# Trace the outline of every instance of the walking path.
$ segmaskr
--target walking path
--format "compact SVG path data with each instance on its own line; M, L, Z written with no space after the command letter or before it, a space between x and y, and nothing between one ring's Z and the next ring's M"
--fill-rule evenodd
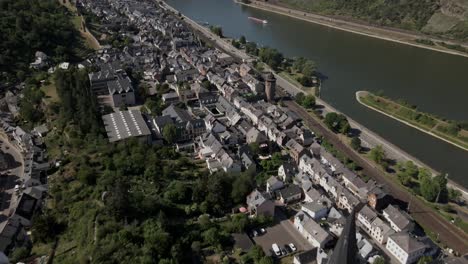
M251 0L250 4L241 2L243 1L233 0L236 2L243 5L287 16L336 29L353 33L384 40L431 50L466 57L468 57L468 53L453 50L439 46L431 46L420 44L415 42L416 39L426 39L435 42L444 42L450 44L460 45L467 48L467 45L463 43L454 43L450 41L438 39L428 36L422 34L414 33L396 29L377 27L339 19L305 12L260 1Z

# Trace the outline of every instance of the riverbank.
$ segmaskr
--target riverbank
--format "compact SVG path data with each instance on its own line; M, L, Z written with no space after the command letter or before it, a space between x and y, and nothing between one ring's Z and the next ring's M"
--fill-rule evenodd
M396 120L400 122L446 142L464 150L468 151L468 143L459 138L443 133L437 129L440 127L444 127L450 125L446 122L430 115L410 108L388 99L378 96L366 91L358 91L356 94L356 98L359 103L371 109ZM425 117L427 125L404 116L403 112L409 115L413 114ZM369 101L373 98L380 101L382 105L372 101ZM383 105L384 104L389 105L387 110ZM468 131L462 131L468 133Z
M412 161L419 166L428 168L434 174L440 173L415 157L406 152L400 148L364 126L343 113L347 117L348 120L352 128L357 129L362 132L360 136L363 143L366 147L373 148L379 145L381 145L389 158L399 161ZM232 46L230 42L226 41L213 33L208 29L197 23L186 15L181 14L183 20L187 23L196 31L202 34L214 44L226 52L244 61L253 61L252 57L243 51ZM287 92L293 96L300 92L303 92L303 90L287 79L275 72L274 74L277 80L277 85L283 88ZM317 98L317 104L323 106L324 113L329 112L333 112L342 113L342 112L332 106L320 98ZM464 199L468 201L468 190L459 184L450 180L449 181L448 186L461 191ZM173 12L178 13L179 11L171 6L167 2L163 2L164 6Z
M440 45L425 45L416 41L420 40L428 40L434 43L439 43L443 42L450 45L459 45L459 43L455 43L445 40L438 39L424 35L393 29L373 26L329 17L305 12L268 3L261 1L250 0L248 4L238 0L233 0L237 3L246 6L291 17L313 23L344 31L384 40L412 46L459 56L468 57L468 53L446 48ZM465 44L461 46L468 50L468 46Z

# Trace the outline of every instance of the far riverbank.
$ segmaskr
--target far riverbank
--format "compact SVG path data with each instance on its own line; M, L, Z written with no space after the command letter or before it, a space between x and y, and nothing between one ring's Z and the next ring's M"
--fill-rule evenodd
M446 48L436 44L432 46L417 43L416 40L420 39L429 40L435 43L442 42L452 45L460 45L466 49L468 49L467 44L456 43L446 40L438 39L425 35L394 29L373 26L329 17L306 12L260 1L250 0L250 3L245 3L238 0L233 0L237 3L246 6L291 17L313 23L344 31L384 40L440 52L464 57L468 57L468 53Z

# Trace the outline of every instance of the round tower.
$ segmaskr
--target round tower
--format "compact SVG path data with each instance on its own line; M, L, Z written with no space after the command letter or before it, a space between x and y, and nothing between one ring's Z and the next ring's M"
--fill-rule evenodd
M276 83L276 79L274 75L270 72L266 75L265 82L265 92L267 101L274 101L275 97Z

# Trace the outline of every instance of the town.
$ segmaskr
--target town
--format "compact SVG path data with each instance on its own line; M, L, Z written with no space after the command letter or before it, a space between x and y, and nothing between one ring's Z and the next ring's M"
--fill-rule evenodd
M291 257L294 264L317 263L430 263L417 261L424 259L438 260L442 263L460 263L444 255L440 248L424 232L407 212L386 190L385 186L371 179L363 179L339 160L322 145L322 139L309 129L297 113L284 104L282 100L291 100L287 91L277 83L273 73L256 69L254 60L243 60L224 50L213 47L207 38L195 33L179 16L157 1L109 0L82 0L77 3L78 8L91 13L100 18L109 33L116 27L121 28L118 33L130 41L131 45L119 48L106 45L75 67L94 69L88 75L91 94L97 100L109 145L132 139L148 145L173 146L177 152L203 162L210 173L224 173L235 175L248 172L255 175L260 173L259 166L276 160L279 168L259 175L255 188L245 198L244 206L235 209L251 218L268 217L273 218L273 224L258 227L243 233L233 233L234 247L247 254L256 244L268 255L278 260ZM18 241L28 240L33 213L44 205L47 194L47 171L60 166L60 161L48 161L42 138L52 129L42 124L28 133L11 121L17 113L16 95L10 91L3 101L8 111L2 111L0 167L2 174L2 217L0 225L0 248L4 253L12 250ZM45 69L50 67L46 53L38 51L31 68ZM352 240L347 247L354 248L354 252L340 246L349 235ZM74 66L66 62L56 66L65 71ZM130 26L139 30L121 30ZM143 73L135 79L135 72ZM354 257L360 262L350 262ZM147 96L140 94L143 89Z

